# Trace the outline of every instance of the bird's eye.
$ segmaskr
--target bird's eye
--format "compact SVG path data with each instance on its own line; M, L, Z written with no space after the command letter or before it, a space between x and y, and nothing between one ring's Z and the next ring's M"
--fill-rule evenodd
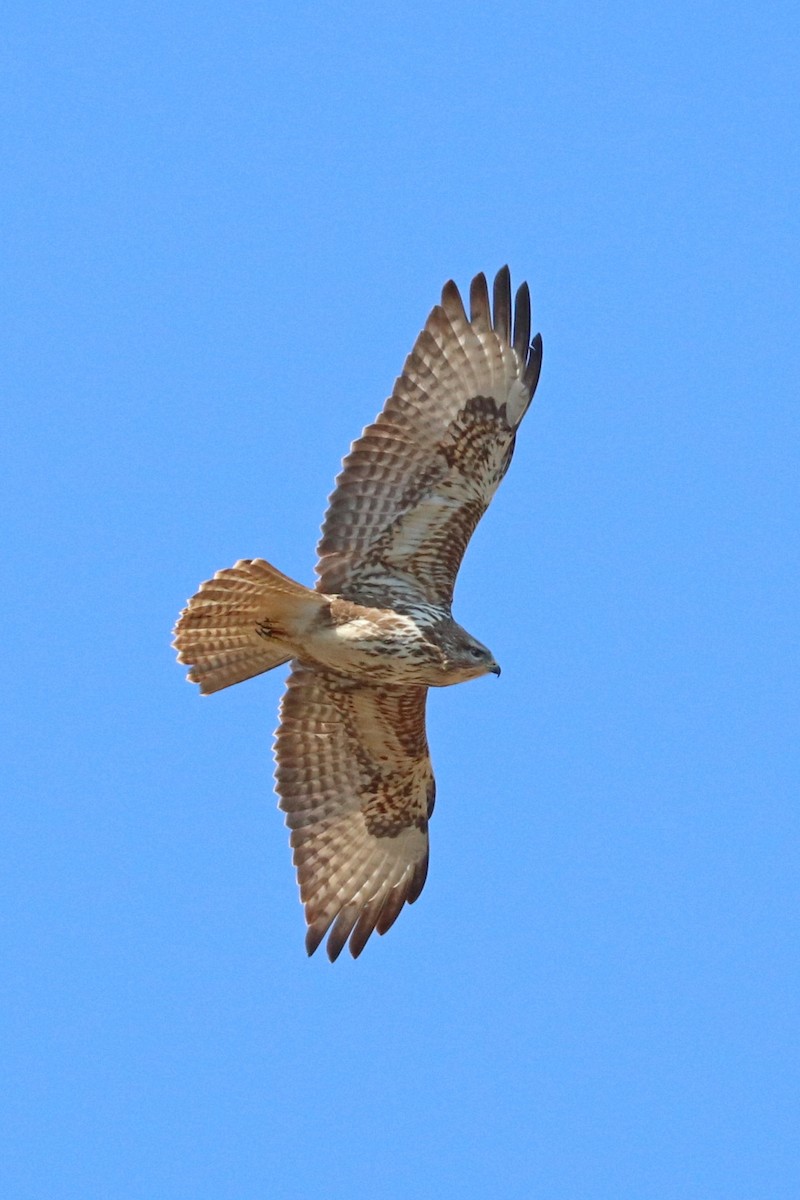
M474 646L469 649L470 654L474 659L478 659L483 657L484 652L480 647Z

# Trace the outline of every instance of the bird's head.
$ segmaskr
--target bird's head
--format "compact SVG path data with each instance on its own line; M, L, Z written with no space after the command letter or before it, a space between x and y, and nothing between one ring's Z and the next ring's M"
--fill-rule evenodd
M441 642L443 654L442 665L445 684L462 682L491 673L500 676L501 670L491 651L461 627L454 623Z

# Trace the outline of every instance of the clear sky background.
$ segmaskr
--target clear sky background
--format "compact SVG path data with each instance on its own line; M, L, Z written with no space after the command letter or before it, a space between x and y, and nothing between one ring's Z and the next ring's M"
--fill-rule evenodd
M798 163L800 24L796 3L445 4L310 3L10 4L2 51L3 630L3 1105L8 1145L0 1157L0 1193L11 1200L349 1200L441 1197L564 1200L795 1200L800 1193L798 866ZM530 282L545 368L509 474L472 544L457 589L455 615L496 653L504 675L433 694L428 728L439 788L429 881L419 902L357 962L307 958L286 835L271 787L271 749L282 671L205 700L185 682L168 644L175 615L201 580L240 557L260 555L310 583L319 524L342 454L381 405L443 283L504 264Z

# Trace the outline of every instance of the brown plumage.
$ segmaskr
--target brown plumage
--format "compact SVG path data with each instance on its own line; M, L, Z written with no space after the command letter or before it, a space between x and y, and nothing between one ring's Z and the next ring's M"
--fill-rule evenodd
M423 888L428 864L428 824L436 792L424 729L427 687L447 685L499 670L490 652L453 621L450 609L456 576L470 538L511 461L517 429L536 389L541 363L541 338L530 341L530 304L527 284L520 287L512 310L509 270L504 267L495 278L492 306L483 274L471 281L469 318L455 283L447 283L380 415L351 447L332 494L318 545L317 590L306 589L262 560L243 560L202 585L178 620L174 645L203 692L211 692L293 660L276 735L277 788L289 828L308 929L306 947L311 954L328 933L327 952L334 960L346 943L356 957L375 928L382 935Z

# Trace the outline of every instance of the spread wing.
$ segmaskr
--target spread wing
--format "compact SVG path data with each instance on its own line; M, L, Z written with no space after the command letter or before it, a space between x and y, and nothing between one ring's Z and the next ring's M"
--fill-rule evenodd
M470 537L510 464L516 432L535 391L541 364L541 338L530 341L530 299L526 283L517 290L513 319L509 270L505 266L495 278L492 311L485 277L479 274L471 283L469 320L456 285L451 280L443 289L441 305L434 307L379 417L352 446L330 500L318 549L318 589L356 600L385 602L392 597L421 598L439 606L451 604L456 576Z
M423 888L428 868L428 819L433 809L435 788L425 733L425 687L374 688L294 662L282 703L275 748L277 789L291 834L291 845L308 926L306 948L311 955L331 928L326 951L334 961L349 938L350 953L357 957L375 928L382 935L392 925L405 903L414 903Z

